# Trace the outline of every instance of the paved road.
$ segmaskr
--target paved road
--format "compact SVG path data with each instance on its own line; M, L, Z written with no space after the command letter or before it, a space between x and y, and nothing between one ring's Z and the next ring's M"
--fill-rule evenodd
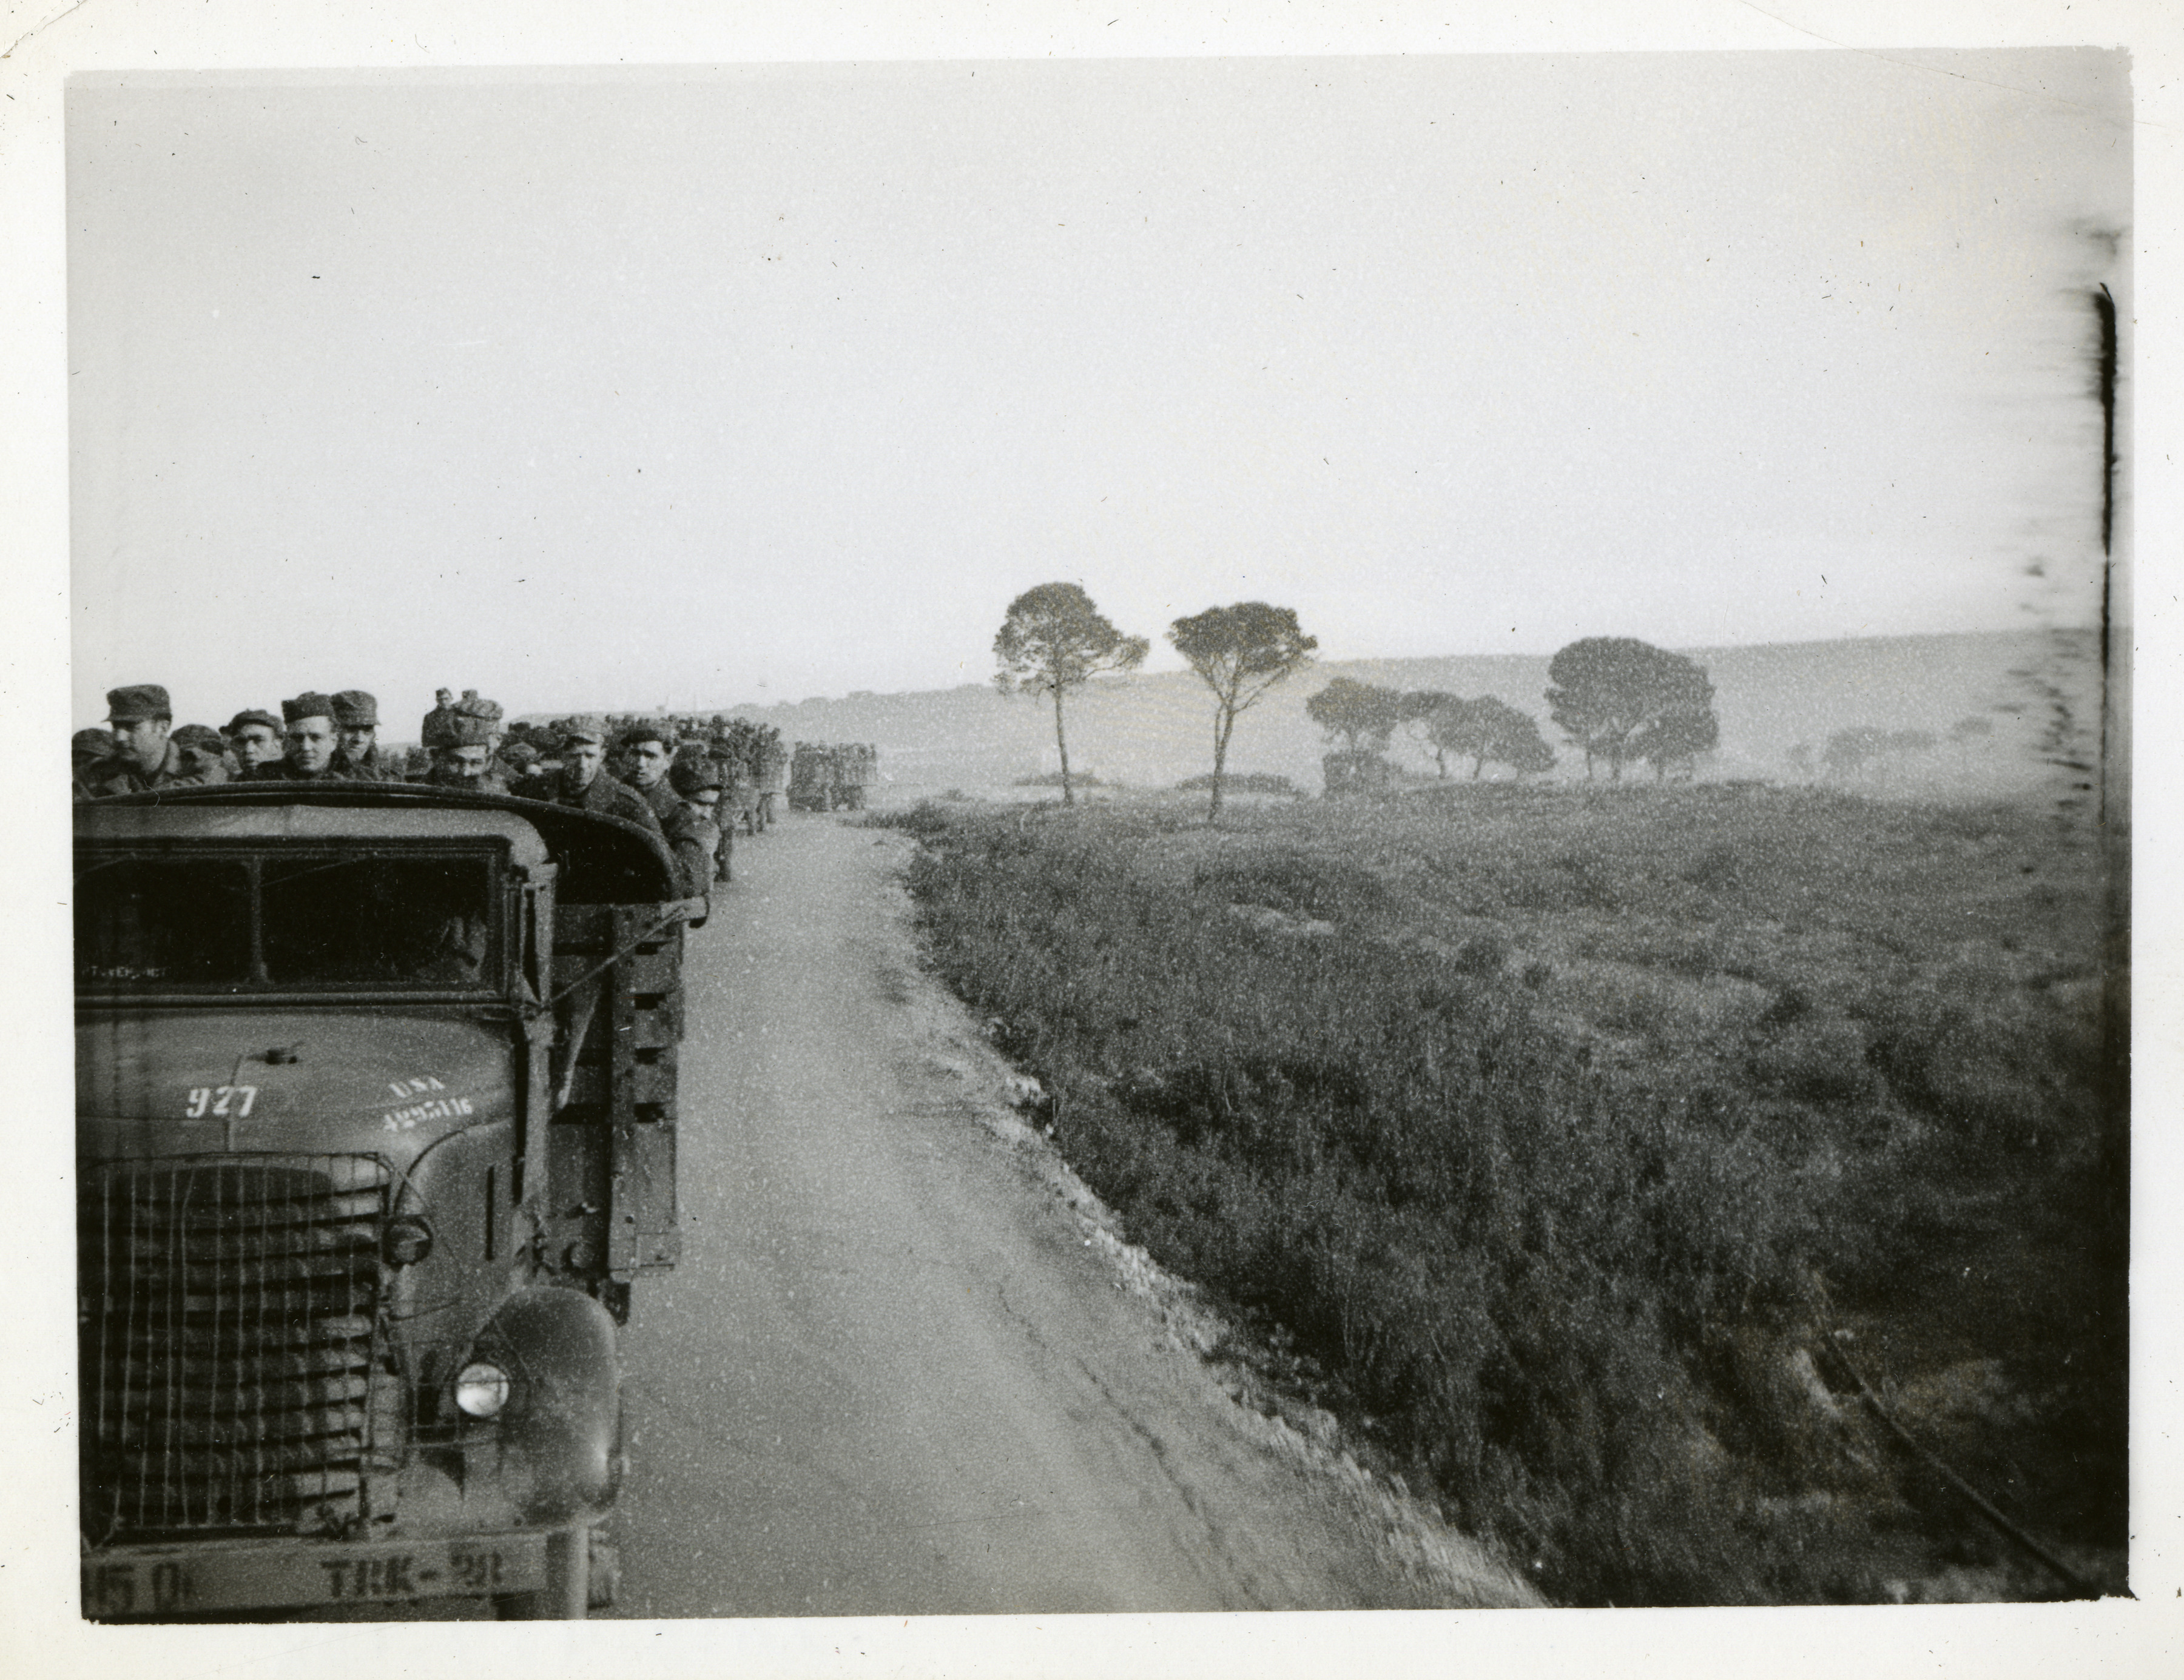
M1002 1074L954 1006L913 969L899 885L901 837L805 817L737 847L738 878L692 943L681 1118L683 1262L671 1277L639 1285L627 1349L632 1467L619 1516L624 1616L926 1614L1385 1606L1506 1601L1523 1588L1485 1566L1467 1574L1460 1538L1418 1531L1378 1486L1230 1399L1130 1280L1131 1257L1068 1205L1066 1178L1042 1145L995 1125Z

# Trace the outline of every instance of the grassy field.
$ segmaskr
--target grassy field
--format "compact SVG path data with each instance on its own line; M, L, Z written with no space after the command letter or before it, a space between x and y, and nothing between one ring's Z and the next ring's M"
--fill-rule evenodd
M2058 1578L2001 1538L1860 1405L1847 1353L1906 1430L2086 1577L2120 1586L2126 1522L2125 1124L2104 1076L2100 871L2083 823L2050 805L1922 806L1753 786L1579 789L1469 784L1377 802L1264 804L1206 826L1195 806L1151 802L1075 809L924 805L902 820L927 842L912 871L934 965L1047 1088L1057 1144L1145 1246L1297 1353L1299 1377L1373 1457L1438 1496L1455 1521L1499 1538L1553 1596L1578 1604L1744 1602L2058 1595Z

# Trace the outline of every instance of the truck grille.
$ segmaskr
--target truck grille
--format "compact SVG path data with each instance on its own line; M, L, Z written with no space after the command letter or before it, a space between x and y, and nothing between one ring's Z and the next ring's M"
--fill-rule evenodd
M270 1154L120 1163L86 1168L79 1193L83 1525L92 1542L206 1531L323 1530L360 1516L380 1272L379 1243L389 1171L373 1156Z

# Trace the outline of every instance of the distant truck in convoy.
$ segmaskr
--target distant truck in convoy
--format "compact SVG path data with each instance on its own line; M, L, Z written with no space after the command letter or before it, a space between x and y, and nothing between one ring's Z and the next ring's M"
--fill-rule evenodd
M866 808L869 788L878 782L877 748L867 744L796 743L789 763L788 803L793 809L809 811L859 810Z
M1330 752L1322 757L1323 783L1326 797L1337 798L1347 795L1386 792L1396 781L1395 768L1382 754L1369 750Z
M94 1619L384 1612L412 1599L485 1598L504 1616L582 1616L592 1597L593 1531L614 1505L623 1471L618 1338L632 1280L676 1263L676 1086L683 931L705 908L675 896L672 863L656 836L576 809L418 785L279 782L163 791L75 808L82 1613Z

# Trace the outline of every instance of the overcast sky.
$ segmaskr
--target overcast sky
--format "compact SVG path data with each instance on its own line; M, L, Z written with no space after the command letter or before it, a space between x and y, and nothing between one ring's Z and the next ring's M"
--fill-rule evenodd
M478 687L515 710L776 700L983 681L1008 599L1040 581L1079 580L1124 630L1155 637L1175 616L1245 597L1294 605L1328 659L1552 649L1580 634L1630 634L1677 646L2091 621L2098 602L2099 443L2090 288L2130 294L2114 245L2131 220L2128 86L2120 55L2047 51L1890 59L1856 53L955 64L446 79L86 78L69 90L75 713L91 723L112 683L164 680L182 719L212 721L307 687L373 688L401 735L437 686Z

